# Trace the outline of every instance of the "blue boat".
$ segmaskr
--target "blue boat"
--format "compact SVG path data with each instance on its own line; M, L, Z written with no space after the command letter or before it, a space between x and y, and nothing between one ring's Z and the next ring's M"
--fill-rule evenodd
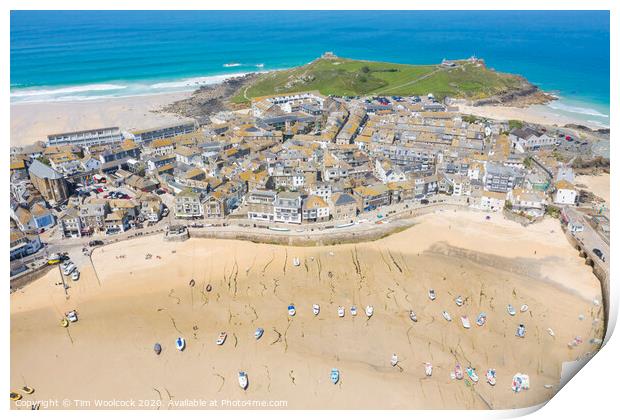
M339 380L339 371L337 368L333 368L331 371L331 381L335 384L337 384Z
M162 349L161 345L158 343L157 342L154 346L154 351L158 356L161 353Z
M291 303L288 307L288 313L290 316L294 316L296 314L296 310L294 305L292 304Z
M184 350L186 344L184 339L180 337L178 337L175 342L177 350L182 351Z
M264 333L264 329L259 327L260 328L257 328L255 332L255 336L256 340L260 339Z

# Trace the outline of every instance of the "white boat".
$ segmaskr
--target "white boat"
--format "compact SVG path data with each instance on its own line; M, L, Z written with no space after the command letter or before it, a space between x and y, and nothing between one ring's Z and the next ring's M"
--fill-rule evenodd
M466 370L467 373L471 380L475 383L477 383L479 379L477 374L476 373L474 368L470 367L469 366Z
M261 338L264 333L264 329L259 327L255 331L255 339L258 340Z
M518 373L513 376L511 388L514 392L520 392L521 390L525 390L529 389L530 385L529 376L526 374Z
M523 304L520 309L521 312L527 312L529 308L527 304Z
M469 320L467 316L464 315L460 317L463 327L467 329L471 328L471 325Z
M312 308L313 312L313 313L316 317L320 312L320 308L319 304L313 304Z
M246 372L240 371L238 375L238 379L240 387L245 390L247 388L248 384L248 380Z
M339 317L341 317L341 318L345 316L345 311L344 307L340 306L339 305L337 312Z
M555 335L554 331L550 328L547 328L547 331L550 336L554 337Z
M432 364L430 362L426 362L425 365L425 372L426 376L432 376L432 372L433 368Z
M338 369L337 368L333 368L331 371L331 373L330 378L333 384L337 384L338 383L340 374Z
M476 320L476 324L479 326L483 326L486 322L486 319L487 317L485 312L481 312L478 316Z
M391 357L390 362L393 367L397 365L398 363L398 356L394 353Z
M71 310L65 314L67 320L73 323L78 321L77 313L75 310Z
M443 311L442 314L442 315L446 321L451 321L452 319L450 315L447 311Z
M455 367L454 374L455 379L460 380L462 380L464 376L464 373L462 367L458 362Z
M487 382L492 386L495 386L496 382L496 373L495 369L491 369L491 368L487 370L486 375Z
M366 306L365 310L366 316L369 318L373 316L374 310L373 306L367 305L369 306Z
M428 294L429 299L432 301L436 299L436 294L434 290L435 289L429 289Z
M513 316L517 313L516 312L514 308L511 304L508 304L507 307L507 311L509 315Z
M417 317L416 313L412 310L410 310L409 315L410 319L414 322L417 322Z
M178 337L175 342L175 343L177 350L182 351L184 350L186 345L185 340L184 338L180 337Z
M293 260L293 265L296 266L300 266L300 262L299 258L295 257Z
M223 345L226 339L227 335L227 333L225 332L220 332L220 333L216 342L217 345Z
M518 329L517 327L516 333L515 335L520 338L524 338L526 332L524 324L519 324Z
M459 295L455 300L456 305L460 307L461 306L463 305L463 300L462 296Z
M295 306L292 304L291 303L288 307L288 315L291 316L295 316L296 312Z
M72 274L71 273L71 278L74 282L75 281L79 280L80 274L81 273L77 270L74 270Z
M351 305L350 312L352 316L356 316L357 314L357 308L354 304L352 307Z

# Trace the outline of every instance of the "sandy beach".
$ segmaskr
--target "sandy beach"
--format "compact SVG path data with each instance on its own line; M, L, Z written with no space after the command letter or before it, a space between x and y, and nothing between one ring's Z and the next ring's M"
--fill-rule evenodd
M585 185L587 189L598 197L602 199L609 205L610 203L610 173L602 173L597 175L582 175L576 176L575 180L575 184L580 185Z
M526 407L546 401L557 391L562 363L597 349L588 340L601 337L602 308L592 303L601 293L598 281L566 240L556 219L548 219L526 228L495 215L488 221L481 212L443 212L422 216L415 227L374 242L323 247L291 247L212 239L194 239L181 243L164 242L160 236L130 240L95 250L92 267L81 267L82 277L69 288L69 300L57 284L61 274L55 270L11 296L11 390L27 384L37 389L30 399L151 399L163 409L186 407L186 399L216 400L222 409L221 400L286 400L288 409L393 408L481 409ZM455 363L475 367L481 379L478 384L450 379ZM516 372L530 374L531 388L518 394L511 391L511 379ZM63 312L77 308L80 320L66 329L58 324ZM489 367L497 369L497 386L485 384L484 374ZM244 392L236 382L239 369L248 372L249 386ZM181 353L173 347L177 336L187 339L187 349ZM342 378L336 386L330 382L330 369L338 367ZM480 328L474 322L479 311L488 313L488 322ZM514 336L519 322L527 326L525 339ZM376 309L373 317L367 320L362 309L370 303ZM222 347L214 344L220 330L229 334ZM467 314L473 327L464 330L458 318ZM566 344L578 335L584 343L571 350ZM433 362L433 376L425 377L424 362ZM297 316L286 316L289 303L297 305ZM429 288L435 288L438 297L432 303L426 295ZM252 336L257 326L266 330L259 341ZM400 356L397 368L389 365L392 352ZM339 304L348 308L344 319L336 315ZM164 347L159 357L151 350L157 341ZM518 309L514 318L506 313L507 303ZM314 318L311 304L321 304L321 313ZM458 308L453 299L462 294L466 304ZM417 324L407 318L410 308L417 312ZM452 313L451 324L442 318L442 310ZM348 310L355 303L360 311L354 318ZM522 304L530 306L528 312L518 312ZM295 256L302 262L298 268L292 264ZM552 327L555 338L546 332Z
M159 109L168 104L188 97L192 92L179 92L175 93L125 97L100 100L45 102L33 102L11 103L10 107L11 129L11 146L21 146L31 144L36 141L46 140L48 134L58 133L113 126L117 126L124 130L145 129L173 123L185 120L177 115L151 112Z

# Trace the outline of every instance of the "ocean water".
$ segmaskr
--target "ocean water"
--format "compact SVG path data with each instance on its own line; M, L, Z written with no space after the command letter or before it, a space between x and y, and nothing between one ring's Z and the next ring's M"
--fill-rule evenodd
M305 64L328 50L342 57L419 64L438 63L444 58L464 58L474 55L486 59L487 65L497 70L520 74L543 89L557 94L561 99L550 105L557 113L609 125L610 17L607 11L413 11L409 12L301 11L216 12L208 11L12 11L10 24L11 44L11 102L79 100L190 90L202 84L214 83L232 74L279 69Z

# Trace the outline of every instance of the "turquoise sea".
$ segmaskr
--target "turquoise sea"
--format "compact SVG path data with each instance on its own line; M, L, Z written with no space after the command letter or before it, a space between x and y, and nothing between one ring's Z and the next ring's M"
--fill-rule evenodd
M444 58L464 58L473 55L484 58L489 66L501 71L521 74L545 90L559 95L560 99L549 105L558 112L601 124L609 124L610 32L610 17L607 11L374 11L260 11L256 12L166 11L12 11L11 16L11 60L10 64L11 102L80 100L190 90L201 84L212 83L232 74L279 69L305 64L328 50L344 57L405 63L438 63Z

